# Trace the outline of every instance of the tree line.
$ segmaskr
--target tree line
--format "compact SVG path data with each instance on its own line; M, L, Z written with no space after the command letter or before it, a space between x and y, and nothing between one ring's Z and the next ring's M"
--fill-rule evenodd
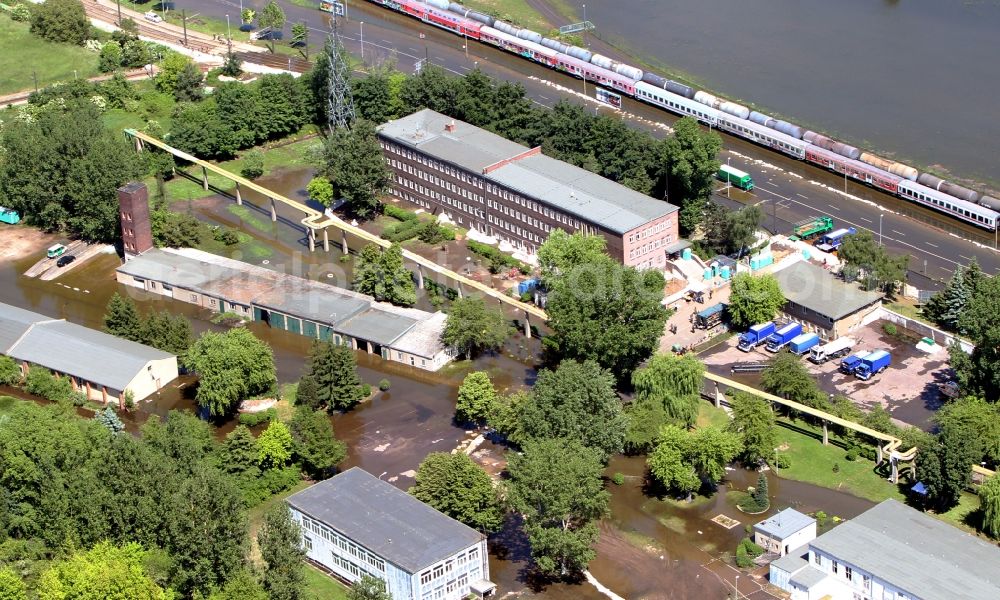
M298 530L283 504L266 516L256 537L261 560L251 560L246 508L262 499L257 489L275 479L269 472L291 470L297 483L303 470L313 477L324 477L345 455L343 444L336 441L326 416L301 406L288 426L274 422L256 440L246 427L239 427L218 443L209 424L187 413L171 412L163 422L155 416L142 426L139 437L124 433L107 418L85 419L60 406L18 402L5 414L5 425L0 431L0 480L7 499L0 520L0 562L7 566L0 573L0 595L6 598L27 598L25 590L34 590L40 597L137 598L201 597L222 600L241 598L303 599L303 563Z

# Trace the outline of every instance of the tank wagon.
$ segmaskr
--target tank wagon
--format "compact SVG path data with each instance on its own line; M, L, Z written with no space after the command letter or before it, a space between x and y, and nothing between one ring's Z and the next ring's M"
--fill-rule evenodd
M1000 200L895 161L889 160L787 121L778 119L736 103L585 49L545 37L541 34L447 0L368 0L371 2L461 35L498 47L528 59L617 91L682 116L690 116L706 124L793 157L842 174L863 183L988 230L996 230L1000 211Z

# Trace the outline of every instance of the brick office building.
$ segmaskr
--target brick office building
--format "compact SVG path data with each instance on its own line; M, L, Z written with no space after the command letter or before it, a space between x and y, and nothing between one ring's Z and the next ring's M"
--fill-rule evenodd
M663 268L667 251L678 241L677 207L637 192L588 171L541 154L539 147L531 149L469 124L427 109L379 126L379 137L385 158L394 174L394 194L435 214L444 213L461 226L504 240L525 253L533 254L554 228L571 232L580 231L606 237L608 253L625 264L643 268Z

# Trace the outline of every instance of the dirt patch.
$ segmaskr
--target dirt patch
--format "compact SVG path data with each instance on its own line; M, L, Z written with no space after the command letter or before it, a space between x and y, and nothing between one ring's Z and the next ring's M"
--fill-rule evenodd
M55 243L59 242L61 238L56 234L48 234L34 228L23 226L0 225L0 260L16 261L37 254L44 257L44 250Z

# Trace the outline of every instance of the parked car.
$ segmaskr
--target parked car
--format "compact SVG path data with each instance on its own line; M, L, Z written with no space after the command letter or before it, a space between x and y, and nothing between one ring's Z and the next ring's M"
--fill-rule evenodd
M160 15L152 11L144 13L144 18L149 21L153 23L160 23L164 20Z
M57 260L56 265L58 267L63 267L68 265L75 261L76 258L75 255L63 255Z

